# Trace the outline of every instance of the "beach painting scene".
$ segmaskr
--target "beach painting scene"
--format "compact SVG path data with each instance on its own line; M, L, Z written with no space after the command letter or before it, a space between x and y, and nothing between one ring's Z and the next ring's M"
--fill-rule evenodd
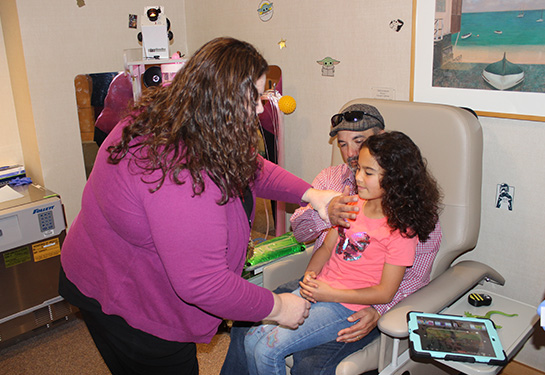
M434 27L433 60L433 71L432 86L469 89L513 91L538 93L545 92L545 0L436 0Z

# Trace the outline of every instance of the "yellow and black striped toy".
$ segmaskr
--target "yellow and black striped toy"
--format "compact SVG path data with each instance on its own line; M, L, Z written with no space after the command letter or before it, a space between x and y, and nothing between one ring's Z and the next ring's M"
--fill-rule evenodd
M468 302L472 305L477 307L482 306L488 306L491 304L492 300L491 296L486 294L478 293L472 293L468 295Z

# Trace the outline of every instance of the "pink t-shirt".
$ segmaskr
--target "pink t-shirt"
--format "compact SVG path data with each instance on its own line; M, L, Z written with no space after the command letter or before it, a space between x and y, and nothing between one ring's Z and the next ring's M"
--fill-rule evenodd
M370 219L363 214L363 206L366 201L361 199L356 203L360 208L360 213L349 229L339 228L339 239L331 256L324 266L317 278L325 282L333 288L342 289L359 289L379 284L382 275L382 271L385 263L393 265L409 267L413 264L418 237L410 238L402 237L398 229L392 233L386 218L378 219ZM365 305L342 303L346 307L355 311L362 309Z

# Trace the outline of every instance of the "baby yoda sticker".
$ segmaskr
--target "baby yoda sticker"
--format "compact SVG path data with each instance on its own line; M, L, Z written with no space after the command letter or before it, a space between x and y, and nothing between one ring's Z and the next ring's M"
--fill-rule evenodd
M257 10L259 17L261 21L266 22L270 20L272 18L273 14L273 2L261 1L258 9Z
M321 60L320 60L316 62L322 66L322 76L330 77L334 77L335 69L335 65L337 65L341 62L330 57L326 57Z

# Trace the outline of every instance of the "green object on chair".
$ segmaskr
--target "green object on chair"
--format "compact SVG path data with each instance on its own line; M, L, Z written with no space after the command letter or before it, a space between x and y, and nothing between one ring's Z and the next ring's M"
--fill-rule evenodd
M492 315L497 314L502 315L508 317L515 317L519 315L517 314L509 314L499 311L495 310L491 310L484 315L476 315L469 312L464 312L464 316L469 317L479 318L490 319ZM503 326L496 325L497 330L503 328L501 327Z
M296 240L292 232L289 232L281 236L263 242L255 247L253 251L253 255L246 261L246 271L248 271L264 265L273 261L279 258L305 250L305 245Z

